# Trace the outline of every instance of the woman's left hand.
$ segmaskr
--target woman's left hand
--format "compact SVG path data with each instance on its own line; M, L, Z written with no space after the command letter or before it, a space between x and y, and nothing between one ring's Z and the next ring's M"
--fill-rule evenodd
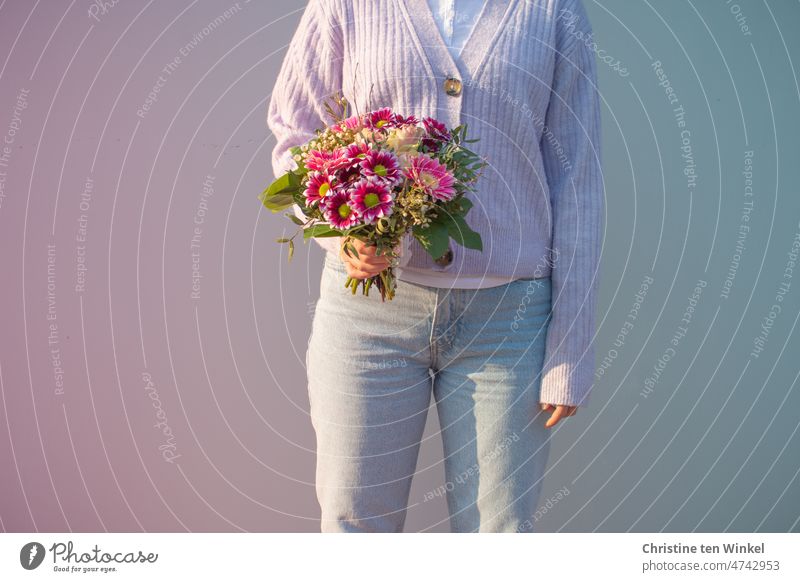
M542 402L541 407L544 412L552 410L554 411L545 424L545 428L550 428L558 423L563 418L573 416L577 413L577 406L559 405L555 405Z

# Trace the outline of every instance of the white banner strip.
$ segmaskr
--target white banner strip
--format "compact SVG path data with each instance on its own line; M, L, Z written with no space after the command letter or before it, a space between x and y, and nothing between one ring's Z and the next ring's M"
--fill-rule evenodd
M65 579L175 581L198 575L204 579L242 580L302 580L348 581L371 580L382 582L437 579L441 580L542 579L594 580L599 577L617 580L673 579L678 574L685 574L685 580L800 580L800 536L790 533L700 533L688 534L560 533L459 535L445 533L364 535L249 533L62 533L0 533L0 581Z

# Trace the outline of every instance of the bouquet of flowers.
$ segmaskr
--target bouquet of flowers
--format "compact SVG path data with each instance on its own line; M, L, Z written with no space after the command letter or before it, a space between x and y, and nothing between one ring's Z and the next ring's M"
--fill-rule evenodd
M365 296L374 284L384 300L393 298L396 287L395 270L406 237L413 236L435 260L447 251L450 238L466 248L482 250L481 236L468 226L465 216L473 204L464 194L472 190L486 161L463 145L477 140L466 140L466 124L450 129L431 117L405 117L387 107L361 114L348 115L348 103L340 96L335 96L325 109L335 123L316 132L316 138L290 149L297 168L277 178L258 198L268 209L277 212L299 205L305 220L292 213L287 215L300 229L293 237L276 239L289 245L289 261L294 251L293 239L301 230L304 241L313 237L343 237L343 250L350 256L359 256L351 241L357 239L376 246L376 254L389 256L391 266L368 279L347 278L344 285L355 293L360 285Z

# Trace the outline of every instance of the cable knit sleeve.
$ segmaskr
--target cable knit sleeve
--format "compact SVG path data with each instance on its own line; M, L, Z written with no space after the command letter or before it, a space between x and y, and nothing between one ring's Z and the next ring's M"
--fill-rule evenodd
M602 218L604 211L604 192L600 151L600 100L597 86L595 56L589 46L591 27L581 0L571 0L564 3L558 22L556 63L551 95L540 145L549 189L553 221L551 282L553 305L546 341L545 361L539 401L554 404L586 406L593 383L595 350L592 340L595 328Z
M272 153L272 167L275 178L296 167L288 148L300 145L314 137L315 131L330 123L324 108L324 101L335 92L342 90L343 35L341 25L334 16L338 11L331 6L330 0L310 0L302 15L297 29L291 41L276 80L268 108L267 124L277 141ZM314 239L323 249L338 252L339 237ZM297 217L304 218L299 206L293 205L293 211Z

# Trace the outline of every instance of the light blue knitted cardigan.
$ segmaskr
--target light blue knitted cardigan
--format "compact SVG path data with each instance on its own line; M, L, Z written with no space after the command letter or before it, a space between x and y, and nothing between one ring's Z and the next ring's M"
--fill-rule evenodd
M433 116L452 128L466 122L471 136L480 139L471 147L490 162L472 198L475 204L467 220L483 237L483 252L453 246L453 262L445 268L434 263L414 239L410 266L441 271L520 277L551 276L553 295L552 317L548 329L540 401L556 404L586 405L593 382L595 317L604 197L600 150L600 103L590 25L582 0L488 0L458 59L450 54L426 0L311 0L306 8L279 73L268 109L267 122L277 141L271 161L276 176L295 166L287 149L311 139L314 130L330 122L323 108L324 99L338 89L358 112L388 106L404 115ZM444 81L449 75L462 81L459 95L445 93ZM337 250L338 239L316 239L329 253Z

